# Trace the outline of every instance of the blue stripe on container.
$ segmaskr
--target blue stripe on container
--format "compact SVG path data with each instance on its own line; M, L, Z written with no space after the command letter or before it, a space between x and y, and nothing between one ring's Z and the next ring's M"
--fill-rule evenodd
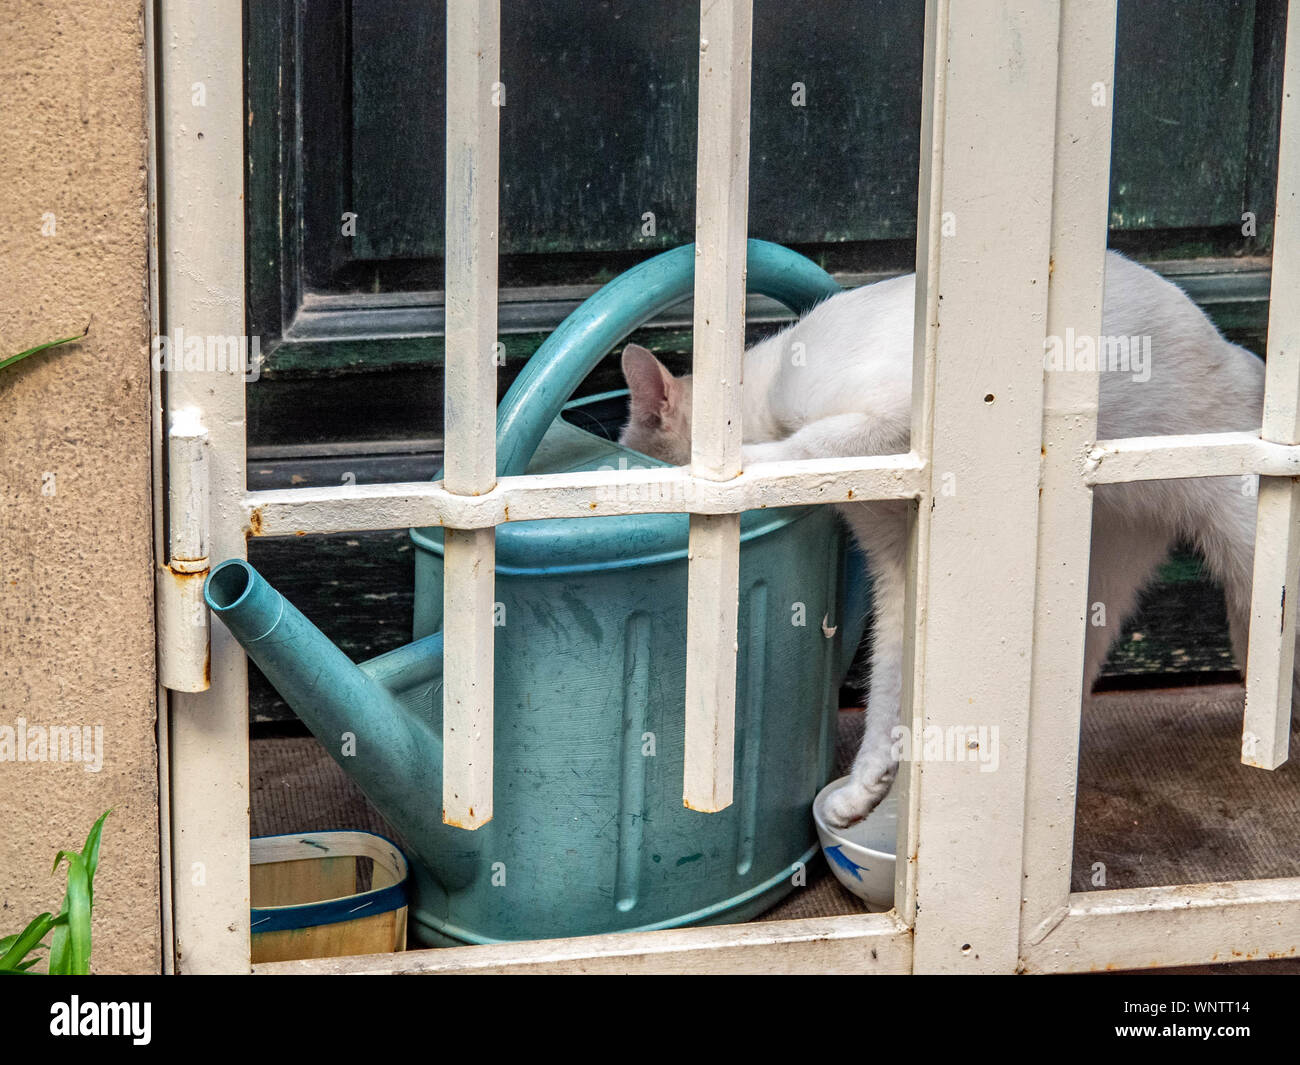
M300 929L314 926L345 922L399 909L408 904L406 880L401 883L344 898L297 905L251 909L251 932L256 933Z

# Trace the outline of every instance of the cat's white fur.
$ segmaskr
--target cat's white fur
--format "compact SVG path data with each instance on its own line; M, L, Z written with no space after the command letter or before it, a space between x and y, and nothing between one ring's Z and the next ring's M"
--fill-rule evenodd
M909 451L914 309L913 274L844 292L820 304L796 324L745 352L742 394L745 464L786 459L893 454ZM1150 337L1150 364L1139 373L1105 369L1100 375L1098 438L1259 430L1264 384L1263 364L1255 355L1228 341L1178 287L1113 251L1107 255L1102 333L1106 336ZM1224 588L1232 643L1238 664L1244 669L1252 573L1255 504L1253 479L1221 477L1099 486L1095 491L1088 603L1105 605L1104 625L1087 625L1084 690L1090 691L1113 641L1137 604L1139 594L1180 536L1193 541ZM897 771L891 734L899 719L908 502L882 502L838 505L867 557L874 580L874 633L865 735L848 782L827 803L827 818L841 827L864 816L886 795ZM638 451L679 465L690 461L690 377L675 378L644 348L625 349L623 367L631 392L630 418L620 441Z

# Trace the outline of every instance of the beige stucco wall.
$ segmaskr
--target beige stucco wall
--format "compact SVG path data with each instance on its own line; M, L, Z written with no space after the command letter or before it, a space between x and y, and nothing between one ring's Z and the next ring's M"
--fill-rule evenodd
M92 967L97 972L156 971L160 964L158 809L156 761L148 341L143 4L138 0L7 0L0 22L0 299L0 356L76 332L92 319L89 337L0 372L0 729L18 724L103 726L103 765L97 773L78 763L0 761L0 936L19 929L31 916L60 904L62 880L49 876L54 852L79 845L98 813L110 807L96 883ZM54 213L54 235L41 234L45 213Z

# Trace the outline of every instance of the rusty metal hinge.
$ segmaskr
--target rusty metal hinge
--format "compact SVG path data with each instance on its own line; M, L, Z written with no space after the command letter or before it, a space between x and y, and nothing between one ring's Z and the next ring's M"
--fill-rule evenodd
M168 502L168 561L159 567L156 584L160 682L168 689L186 692L204 692L210 685L209 613L203 600L203 586L210 568L209 545L209 493L208 434L196 409L175 411L167 438Z

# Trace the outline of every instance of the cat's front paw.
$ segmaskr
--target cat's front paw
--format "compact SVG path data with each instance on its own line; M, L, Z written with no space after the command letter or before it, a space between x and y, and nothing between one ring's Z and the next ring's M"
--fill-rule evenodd
M869 783L852 779L829 796L823 808L825 819L832 827L841 829L865 818L888 794L892 781L892 775Z

